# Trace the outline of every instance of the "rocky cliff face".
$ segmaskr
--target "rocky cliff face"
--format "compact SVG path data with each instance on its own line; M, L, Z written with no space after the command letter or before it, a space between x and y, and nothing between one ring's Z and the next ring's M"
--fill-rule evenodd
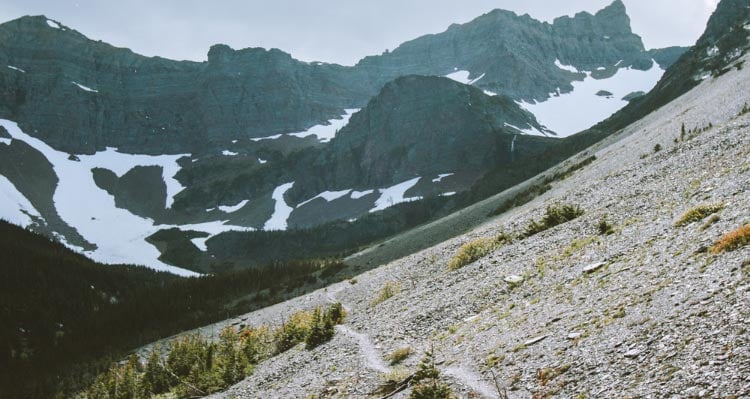
M425 36L404 44L390 53L365 58L355 67L300 62L280 50L253 48L235 51L223 44L211 47L207 62L199 63L147 57L89 39L74 30L41 16L26 17L0 25L0 65L9 67L0 68L0 117L18 121L25 130L63 151L89 154L110 145L126 152L151 154L200 152L208 148L219 148L232 140L301 131L343 114L344 108L360 108L388 82L403 75L446 75L458 70L469 71L478 87L527 101L547 99L551 92L572 90L571 82L586 76L559 67L556 61L590 72L600 67L614 69L632 66L648 70L654 53L644 51L640 38L632 33L624 5L618 0L596 14L581 13L572 18L562 17L550 24L498 9L464 25L453 25L445 33ZM666 64L672 57L656 57Z
M629 18L622 2L618 0L595 15L583 12L571 17L560 17L551 24L535 20L527 15L519 16L509 11L495 10L463 25L453 25L444 33L425 36L403 44L393 51L380 56L364 58L357 66L374 74L406 74L447 75L457 70L469 70L478 87L528 101L546 99L559 88L564 92L572 91L571 81L583 79L581 75L559 68L554 61L583 70L592 71L599 67L610 67L624 59L620 67L635 65L647 70L652 64L645 50L640 37L632 33Z
M361 112L357 113L326 149L318 162L332 166L330 175L335 185L342 187L355 185L374 186L403 181L416 176L428 176L459 171L482 172L511 160L511 143L515 134L521 134L518 129L542 129L532 114L524 110L507 96L488 96L479 89L444 78L435 77L407 76L386 84L382 90Z
M140 56L128 50L93 41L73 30L43 17L25 17L0 25L0 88L0 116L20 121L22 128L61 150L77 153L90 153L108 146L118 147L121 151L154 154L199 151L207 146L240 138L263 136L301 130L340 115L345 106L364 102L372 90L364 90L346 77L345 68L333 65L313 65L301 62L278 50L249 49L236 51L222 45L213 46L207 63L182 62Z

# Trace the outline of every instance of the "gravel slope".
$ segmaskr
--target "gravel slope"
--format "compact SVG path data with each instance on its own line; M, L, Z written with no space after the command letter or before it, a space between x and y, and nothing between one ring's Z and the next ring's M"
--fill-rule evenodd
M750 103L750 68L711 79L595 148L597 160L532 202L512 210L463 235L358 276L356 285L346 282L223 323L273 323L291 311L338 299L351 311L346 323L330 342L311 351L298 347L259 365L254 374L215 398L373 397L386 372L413 372L422 352L434 344L444 379L460 397L498 397L489 367L494 366L498 384L510 398L553 397L749 397L750 388L750 247L716 256L705 251L723 234L750 222L750 114L737 116L745 103ZM531 237L505 245L484 258L457 271L447 271L447 263L463 243L478 237L492 237L500 231L521 232L531 219L539 219L548 204L574 203L586 210L582 217ZM724 203L718 221L702 229L703 221L676 228L674 222L686 210L705 203ZM399 281L402 292L374 307L369 303L387 281ZM408 345L415 353L395 371L382 359L394 350ZM598 235L597 224L603 216L615 227L614 235ZM679 140L682 123L689 129L711 125L710 129ZM512 275L524 277L522 284L511 286L503 279ZM393 397L407 398L408 390ZM664 149L654 153L656 143Z

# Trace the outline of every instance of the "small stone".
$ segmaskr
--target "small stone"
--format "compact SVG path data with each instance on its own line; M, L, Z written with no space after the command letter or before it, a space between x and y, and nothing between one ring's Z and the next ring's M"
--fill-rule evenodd
M591 273L599 269L605 265L607 263L603 262L596 262L598 263L593 263L588 265L583 268L583 272L586 273Z
M537 343L540 342L548 337L550 335L544 335L542 336L536 337L526 341L525 343L524 341L524 346L529 346Z
M504 280L506 283L514 285L523 282L524 278L522 276L514 275L510 275L506 277L505 276Z
M641 353L641 351L637 349L631 349L624 354L625 357L629 358L633 358L638 357Z
M574 340L580 338L582 335L582 333L578 332L572 332L567 335L567 339Z

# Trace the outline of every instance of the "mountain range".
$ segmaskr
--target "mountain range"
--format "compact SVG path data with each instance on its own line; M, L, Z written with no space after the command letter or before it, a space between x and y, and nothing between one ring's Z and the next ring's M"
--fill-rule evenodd
M594 15L584 12L547 23L498 9L438 34L420 37L381 55L366 57L354 66L302 62L277 49L234 49L218 44L209 49L207 62L174 61L156 57L146 57L88 38L61 23L42 16L23 17L0 26L0 95L0 117L10 145L0 147L4 157L0 172L8 181L4 189L11 193L13 213L3 216L61 241L99 261L137 263L181 273L245 267L296 254L265 253L263 247L241 257L224 243L220 255L212 250L219 235L234 232L252 240L267 241L268 231L295 229L331 230L342 242L319 256L345 253L479 200L487 176L505 176L491 189L497 192L553 164L592 140L571 134L589 127L649 90L686 48L646 50L639 36L633 33L624 4L618 0ZM393 207L404 202L424 203L420 216L403 224L404 207ZM374 220L367 217L385 211L376 234L350 234ZM40 160L19 174L18 166L34 158ZM191 253L190 262L172 256L175 252ZM281 236L294 248L293 235Z

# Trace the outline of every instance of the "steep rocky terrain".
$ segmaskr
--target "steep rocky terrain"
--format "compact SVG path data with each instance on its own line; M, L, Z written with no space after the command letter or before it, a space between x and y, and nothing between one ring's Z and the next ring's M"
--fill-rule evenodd
M254 375L217 397L372 397L389 376L413 373L422 352L434 345L443 378L460 397L498 397L492 374L507 397L614 397L631 396L742 397L750 394L750 381L743 371L750 367L750 344L745 326L750 322L749 246L733 252L713 253L707 250L724 234L747 223L750 186L750 116L747 111L750 72L734 69L719 77L706 79L694 89L594 148L598 160L567 178L535 200L491 220L475 230L332 287L237 319L244 323L273 325L292 311L339 300L349 309L349 316L332 341L310 352L298 348L259 365ZM578 219L526 238L517 238L464 267L451 272L446 265L462 245L474 239L494 237L500 232L519 234L533 220L539 220L548 204L578 204L585 212ZM716 217L682 225L677 223L683 213L702 204L723 204ZM391 367L382 359L396 349L407 346L414 352L401 366ZM394 296L374 306L373 300L388 281L401 286ZM605 218L612 227L612 234L601 234L598 225ZM205 334L236 321L230 321L203 329ZM393 397L406 397L407 391Z
M295 311L326 303L341 302L350 315L330 342L310 351L298 347L261 363L252 375L217 397L383 397L416 370L422 353L434 349L441 378L460 397L744 397L750 395L750 381L744 371L750 367L750 346L746 326L750 321L750 246L746 246L750 189L750 72L746 67L749 32L730 50L741 55L724 59L720 74L698 77L699 82L681 95L543 175L557 176L539 196L488 219L471 231L319 291L198 330L210 338L223 327L242 324L275 326ZM554 225L542 221L551 208L569 204L581 212ZM456 266L454 260L468 244L476 248L493 243L489 250ZM740 234L744 225L744 243L723 251L718 245L731 231ZM708 27L730 14L736 1L723 1ZM390 365L386 359L398 349L409 347L411 353L400 365ZM494 199L500 208L509 195L501 193L475 206L485 213ZM674 66L702 68L713 60L709 57L696 66L687 55ZM645 99L667 96L664 80ZM419 229L421 235L442 227L440 221ZM599 127L633 116L624 111ZM449 218L472 217L473 206ZM389 397L407 398L411 387ZM726 29L736 35L732 24Z

